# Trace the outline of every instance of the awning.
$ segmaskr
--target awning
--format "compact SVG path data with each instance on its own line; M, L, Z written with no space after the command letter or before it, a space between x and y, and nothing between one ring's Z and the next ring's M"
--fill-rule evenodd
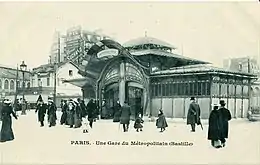
M80 78L68 80L64 80L64 83L69 83L78 87L81 87L82 88L88 85L92 86L95 85L96 81L90 78L86 77L82 78Z

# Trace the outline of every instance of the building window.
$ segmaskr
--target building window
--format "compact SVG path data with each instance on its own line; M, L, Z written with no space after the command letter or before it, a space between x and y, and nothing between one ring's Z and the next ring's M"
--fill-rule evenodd
M41 87L42 87L42 83L41 79L38 79L38 86Z
M20 88L20 81L17 81L17 88Z
M69 76L73 76L73 71L71 70L69 70Z
M9 89L9 81L7 80L5 80L4 85L4 89Z
M27 84L27 88L30 88L31 85L29 81Z
M161 84L162 86L162 96L166 96L166 84Z
M14 90L15 87L14 82L12 79L10 82L10 89L13 90Z
M32 79L32 86L34 86L34 81L36 80Z
M50 86L50 78L48 76L47 81L47 86Z
M158 96L162 96L162 84L158 84L157 87L158 85Z
M236 88L236 96L238 97L242 96L242 86L241 85L237 85Z

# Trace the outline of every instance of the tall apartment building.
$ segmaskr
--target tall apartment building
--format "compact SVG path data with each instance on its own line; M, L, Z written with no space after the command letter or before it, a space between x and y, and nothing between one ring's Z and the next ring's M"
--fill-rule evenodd
M234 71L238 71L246 73L258 74L259 76L260 72L260 66L257 58L255 57L243 57L239 58L235 58L225 59L223 62L223 67L227 69L233 70Z
M60 63L70 61L77 65L78 66L80 66L84 60L87 53L87 52L92 45L99 41L103 39L106 39L111 38L103 34L98 34L97 32L93 32L85 30L83 30L81 26L77 26L75 27L69 28L64 35L60 33L55 33L54 37L54 41L51 49L51 53L49 61L49 63L55 63L53 62Z
M252 82L251 91L251 107L259 106L260 108L260 64L259 57L241 57L243 58L239 58L225 59L223 63L224 67L224 68L232 70L246 73L250 73L258 75L258 80Z

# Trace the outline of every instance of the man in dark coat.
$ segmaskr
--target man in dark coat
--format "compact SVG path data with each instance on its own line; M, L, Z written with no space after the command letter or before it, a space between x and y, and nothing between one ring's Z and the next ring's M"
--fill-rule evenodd
M92 129L93 125L93 124L95 117L96 104L94 102L92 98L88 103L87 106L87 111L89 124Z
M48 114L49 127L55 126L56 124L57 117L56 114L57 107L56 106L50 98L48 101L48 110L47 114Z
M40 123L42 128L44 125L44 120L46 112L47 107L44 103L42 99L40 100L38 100L38 102L35 113L39 112L38 113L38 120Z
M125 101L123 107L122 105L121 111L120 124L123 124L123 128L124 132L127 132L129 128L130 120L131 112L130 107L127 103L127 101Z
M200 106L195 102L195 98L193 97L191 97L191 101L188 112L187 117L187 125L191 125L191 130L192 128L191 132L195 132L195 129L196 125L194 124L198 124L199 126L200 122Z
M121 111L121 106L118 100L115 104L114 108L113 106L114 111L113 122L119 122L120 121Z
M80 115L84 118L85 118L87 114L86 110L86 106L83 99L82 101L79 97L77 100L80 106L82 115Z
M60 124L62 125L67 123L67 117L68 113L67 115L68 107L67 100L62 100L61 105L62 115L60 120Z
M210 114L209 119L208 136L208 140L211 140L211 145L216 148L220 148L222 147L219 141L222 139L223 139L223 122L222 116L219 110L218 111L218 106L219 105L215 104L213 105L213 109Z
M226 140L224 139L228 138L229 127L229 123L228 123L231 119L231 114L229 110L225 108L225 104L224 100L220 100L220 106L219 111L222 117L223 129L223 136L224 136L221 140L220 138L223 147L225 147L225 144Z

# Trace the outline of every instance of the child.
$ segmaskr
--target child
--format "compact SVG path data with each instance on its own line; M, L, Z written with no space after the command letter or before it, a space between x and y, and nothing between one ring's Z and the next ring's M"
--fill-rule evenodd
M156 124L157 128L161 128L161 129L160 133L161 132L165 131L165 128L169 126L168 125L166 121L165 117L162 110L161 109L159 110L158 119L156 120Z
M142 123L144 122L141 117L141 114L139 113L137 118L136 119L134 125L134 127L138 133L139 132L139 128L141 132L143 127Z

